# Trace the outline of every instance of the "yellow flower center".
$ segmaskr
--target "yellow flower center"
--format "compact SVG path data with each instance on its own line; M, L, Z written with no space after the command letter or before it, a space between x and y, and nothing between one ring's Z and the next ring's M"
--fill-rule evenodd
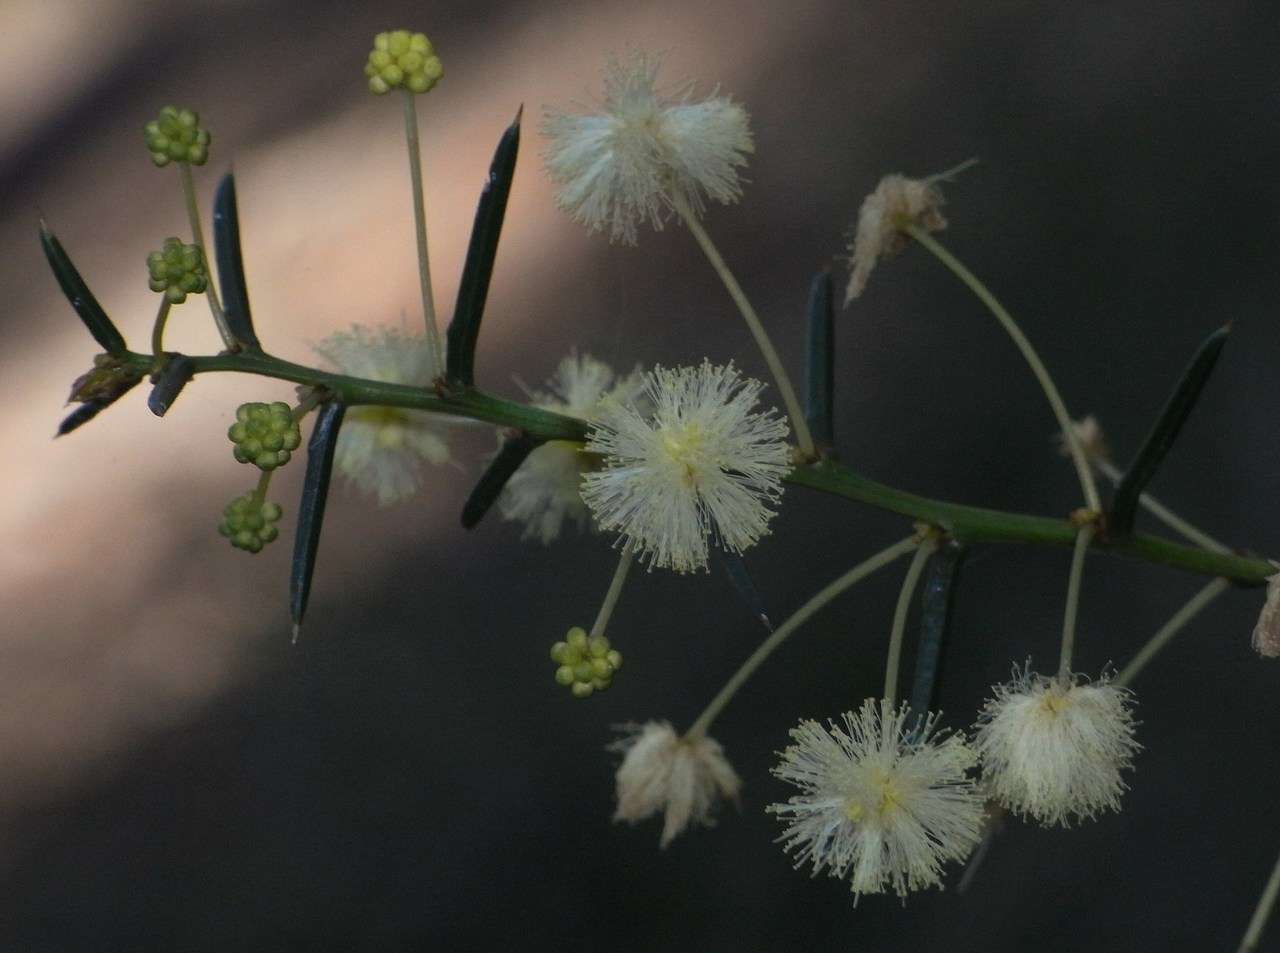
M1066 693L1050 690L1041 699L1040 706L1042 713L1048 716L1056 717L1072 705L1072 701Z
M402 408L378 406L361 406L352 409L351 415L355 420L375 427L377 431L376 440L378 448L392 450L401 448L405 441L405 432L411 422L409 416Z
M890 774L882 770L875 770L873 783L876 790L872 798L876 803L874 808L869 812L867 805L868 799L849 798L845 802L843 808L845 816L854 823L860 823L868 818L868 814L873 813L876 818L883 821L902 807L901 792Z
M705 436L701 428L694 422L682 426L665 428L662 437L663 448L674 464L682 470L683 479L686 485L693 486L697 481L699 473L704 465Z

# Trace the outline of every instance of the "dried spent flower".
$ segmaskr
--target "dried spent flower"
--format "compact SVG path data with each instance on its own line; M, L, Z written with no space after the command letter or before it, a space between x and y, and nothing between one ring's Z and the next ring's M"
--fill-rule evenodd
M423 33L413 33L407 30L396 30L377 34L364 69L371 92L379 95L387 93L393 88L402 87L414 93L425 93L435 86L443 74L442 64L428 38Z
M855 898L892 889L903 898L911 891L940 885L943 862L963 860L980 840L984 799L968 774L978 760L961 735L935 731L936 716L930 714L920 726L905 704L895 711L888 700L866 699L858 712L848 712L825 727L809 719L790 731L793 741L772 773L804 792L768 809L788 825L780 839L799 867L810 862L815 876L825 870L835 878L849 877Z
M1280 658L1280 571L1268 578L1265 601L1252 635L1252 647L1264 658Z
M1072 427L1086 457L1090 462L1111 460L1111 453L1103 429L1095 416L1088 415L1081 419L1072 421ZM1057 433L1055 437L1060 454L1065 457L1071 456L1070 446L1062 433Z
M724 754L720 744L708 736L678 737L669 722L648 721L644 725L632 724L621 726L628 734L609 746L609 750L623 752L624 758L616 773L617 807L613 819L633 824L661 812L665 815L660 845L663 849L692 822L714 827L714 811L720 799L737 800L742 782Z
M1108 684L1105 676L1095 683L1080 684L1078 674L1064 679L1031 673L1029 664L1023 668L1014 667L1012 682L994 686L994 697L986 702L975 730L975 742L983 767L983 780L992 797L1015 813L1034 818L1046 826L1069 826L1071 818L1092 818L1102 809L1120 810L1120 796L1126 788L1120 772L1132 767L1132 757L1141 748L1134 738L1133 695L1129 690Z
M708 198L729 205L742 195L738 172L754 149L745 109L727 98L716 94L694 102L690 83L665 96L655 88L662 57L634 50L624 60L611 55L604 70L604 98L601 114L582 115L546 107L542 132L550 141L544 156L549 177L559 186L556 204L591 231L609 229L610 239L635 244L638 223L648 221L658 230L676 199L700 215Z
M944 229L948 223L939 211L945 200L934 179L914 179L898 174L891 174L882 178L874 191L865 198L859 212L856 228L849 246L851 274L845 297L845 306L862 294L871 273L880 258L900 253L906 246L907 238L902 229L909 223L931 232Z
M421 485L421 464L443 465L451 460L450 450L439 429L446 418L421 411L385 406L355 406L347 410L335 450L334 468L362 491L376 497L380 506L389 506L412 497ZM369 328L357 324L348 331L334 333L313 347L341 373L385 382L430 387L433 380L432 362L424 336L395 328Z
M588 436L586 450L606 456L604 469L584 476L581 494L602 529L618 531L650 565L684 572L706 568L712 533L726 550L740 553L765 535L782 491L782 479L788 471L787 423L773 410L753 412L764 384L741 376L732 364L715 367L705 360L699 367L655 368L645 376L645 394L655 407L651 416L644 416L633 406L607 400Z
M537 538L546 545L557 539L566 519L582 527L588 522L589 512L580 493L581 477L597 465L597 460L583 451L581 445L567 441L551 441L538 446L509 480L498 500L504 518L524 523L523 538ZM561 360L554 376L547 383L548 391L530 394L534 406L591 421L597 420L601 403L605 398L622 403L634 402L643 388L644 376L637 370L619 379L606 364L588 355L573 353Z

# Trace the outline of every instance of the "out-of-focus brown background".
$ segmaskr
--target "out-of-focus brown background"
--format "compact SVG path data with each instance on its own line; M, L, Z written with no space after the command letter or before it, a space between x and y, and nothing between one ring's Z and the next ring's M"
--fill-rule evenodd
M715 729L745 779L743 810L658 852L656 826L611 827L610 724L635 719L691 720L761 635L722 576L638 575L627 589L610 633L629 661L610 694L578 704L552 684L548 644L593 615L614 565L607 539L577 538L543 550L493 518L469 535L456 522L469 480L445 469L416 502L384 512L349 494L331 504L308 625L291 648L285 600L295 465L272 488L286 505L285 540L251 559L212 532L223 504L249 485L223 435L238 402L288 397L285 384L202 376L162 422L147 413L143 387L70 438L50 441L70 385L95 350L46 270L35 235L43 214L128 338L141 347L154 313L143 257L186 226L175 173L150 166L140 126L170 101L197 107L215 136L211 162L197 176L206 205L219 174L235 164L249 286L262 340L281 357L309 360L309 344L348 324L419 320L399 110L365 92L360 70L373 33L402 25L428 32L445 62L445 81L421 103L434 276L448 314L479 184L495 141L518 107L592 99L605 52L631 44L670 51L664 77L718 83L750 109L757 145L744 201L707 219L797 374L807 281L836 255L861 198L886 171L928 174L977 154L983 163L949 188L949 243L1020 314L1074 410L1100 414L1121 457L1136 447L1184 361L1214 325L1237 321L1221 368L1154 489L1232 544L1280 553L1275 503L1280 341L1276 326L1278 16L1265 4L672 3L296 3L7 0L0 8L0 445L0 606L0 946L17 950L99 950L700 949L1228 949L1242 930L1276 852L1277 665L1258 662L1246 645L1261 594L1230 592L1138 682L1144 745L1124 812L1066 832L1009 823L967 894L954 891L853 904L844 886L791 871L762 807L790 794L767 770L798 718L832 716L877 691L899 570L885 572L823 614L752 681ZM920 492L1031 512L1063 513L1076 503L1072 472L1050 449L1051 416L1015 351L957 283L916 250L883 268L839 324L839 452L860 470ZM514 394L513 375L535 384L574 346L622 366L730 358L764 376L729 301L681 228L643 234L638 249L587 236L554 209L529 121L478 359L484 385ZM1054 660L1067 553L999 547L971 558L940 704L962 726L1014 660ZM781 619L823 581L903 532L901 519L792 490L774 534L748 560L773 615ZM1078 667L1124 662L1201 581L1099 555L1088 563ZM200 302L176 310L168 343L195 353L218 345ZM459 448L473 475L492 438L476 432Z

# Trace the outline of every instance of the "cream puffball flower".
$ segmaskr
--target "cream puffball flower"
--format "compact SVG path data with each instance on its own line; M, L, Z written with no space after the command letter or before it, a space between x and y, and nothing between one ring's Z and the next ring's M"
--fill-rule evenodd
M788 825L780 839L799 867L811 863L814 876L825 870L837 878L849 877L855 897L892 890L904 898L910 891L940 885L943 862L963 860L980 840L984 799L967 773L977 765L976 755L960 735L934 732L935 716L930 715L916 731L917 720L904 705L895 711L887 700L867 699L857 713L849 712L826 727L808 719L790 732L793 741L771 773L801 789L801 794L768 808Z
M1280 571L1268 578L1265 601L1253 633L1252 640L1253 647L1262 657L1269 658L1280 657Z
M845 297L846 305L862 294L871 273L880 258L899 253L906 247L908 238L902 231L903 224L914 224L929 232L942 230L948 225L940 210L944 200L935 179L912 179L900 174L891 174L882 178L873 192L865 198L860 209L854 236L849 246L851 274Z
M451 461L450 450L440 432L442 417L424 412L395 407L353 406L346 411L335 451L334 469L365 493L376 497L379 506L389 506L411 497L421 486L421 463L440 465ZM371 328L355 325L348 331L334 333L313 347L341 373L385 382L430 387L433 378L431 361L425 338L396 328Z
M563 523L567 520L582 526L588 521L589 512L580 494L581 477L595 465L595 460L577 442L551 441L536 447L507 483L499 500L504 519L524 522L523 538L537 538L546 545L559 537ZM564 358L547 384L548 391L531 393L530 397L535 406L591 421L597 418L601 401L606 398L623 403L634 402L643 387L643 375L637 370L619 379L608 365L588 355L575 353Z
M638 224L647 221L660 230L665 213L678 201L700 214L708 198L727 204L741 197L738 171L754 148L745 109L725 97L716 95L694 102L689 84L664 97L655 86L662 57L634 50L625 58L610 57L604 71L604 100L600 114L583 115L546 107L542 132L550 141L544 155L548 175L558 187L556 204L591 231L609 229L610 239L635 244Z
M742 783L717 742L704 734L696 738L678 737L669 722L649 721L643 725L633 724L622 726L628 735L610 745L610 750L624 752L624 758L616 774L617 808L613 819L633 824L661 812L665 815L660 845L663 849L692 822L707 826L714 826L714 810L720 799L736 800Z
M732 364L715 367L705 360L699 367L655 368L644 377L645 394L655 410L646 416L633 405L603 401L598 421L589 432L586 450L605 456L604 468L583 477L582 496L602 529L618 531L648 564L684 572L706 568L712 533L726 550L740 553L766 534L782 491L781 481L788 471L787 423L773 410L754 412L764 384L741 376Z
M1094 683L1080 684L1076 675L1064 679L1031 673L1028 667L1014 669L1012 682L994 687L994 697L986 702L976 727L976 746L983 765L983 781L996 801L1018 814L1034 818L1046 826L1068 826L1071 818L1093 818L1101 809L1120 810L1120 796L1126 788L1120 772L1131 767L1133 755L1141 748L1134 738L1133 697L1130 691L1108 684L1105 678Z

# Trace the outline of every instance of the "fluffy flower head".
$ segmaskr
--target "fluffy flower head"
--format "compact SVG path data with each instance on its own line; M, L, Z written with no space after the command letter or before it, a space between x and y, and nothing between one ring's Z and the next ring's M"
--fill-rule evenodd
M584 476L581 495L603 529L619 531L649 564L684 572L706 567L711 533L728 551L741 552L767 533L788 467L787 425L774 409L761 413L753 412L764 384L741 376L732 365L714 366L705 360L699 367L655 368L644 377L645 393L654 408L651 416L642 415L634 406L606 400L585 449L606 456L605 469Z
M705 735L695 738L678 737L669 722L649 721L643 725L631 724L624 727L628 734L610 746L610 750L624 752L624 758L616 774L617 807L613 819L633 824L661 812L665 814L660 846L664 848L693 821L704 826L714 826L714 809L720 799L737 799L742 784L717 741Z
M857 713L850 712L826 727L808 719L790 732L793 741L772 774L800 788L802 793L767 809L788 824L781 839L800 867L810 862L815 876L826 869L834 878L849 876L854 897L893 889L902 898L910 891L941 884L942 863L965 858L979 841L984 800L966 773L976 765L976 756L960 736L934 732L934 716L929 716L917 732L906 705L895 711L887 700L867 699Z
M664 215L676 200L701 213L707 197L726 204L737 200L741 193L738 171L754 148L745 109L725 97L715 95L693 102L691 85L664 97L655 87L662 58L636 50L624 59L609 58L604 73L604 99L601 113L584 115L546 108L542 131L550 141L544 156L549 177L558 185L557 205L593 231L608 227L611 239L635 244L637 224L646 221L661 229Z
M1252 635L1252 646L1262 656L1268 658L1280 657L1280 571L1268 578L1265 602Z
M579 491L583 474L591 469L592 459L579 445L566 441L551 441L536 448L507 483L499 502L504 518L525 523L523 538L537 537L546 545L558 538L563 523L568 519L582 527L587 521L589 513ZM626 403L636 400L643 385L643 376L637 371L618 379L608 365L588 355L574 353L561 360L555 375L547 383L548 390L530 395L535 406L592 421L597 418L601 401L605 399Z
M846 305L862 294L871 273L880 258L899 253L906 247L907 238L902 231L903 223L914 224L930 232L944 229L947 223L940 211L944 199L934 179L912 179L900 174L891 174L882 178L873 192L865 198L860 210L853 238L849 246L851 274L845 300Z
M1068 826L1071 818L1092 818L1102 809L1120 810L1120 795L1126 788L1120 773L1132 766L1132 757L1140 747L1134 738L1135 723L1131 711L1132 695L1128 690L1107 684L1105 677L1094 684L1080 684L1075 674L1066 680L1031 673L1028 666L1022 669L1015 667L1013 681L994 688L994 697L986 702L976 729L976 746L983 764L984 781L994 799L1019 815L1033 817L1046 826Z
M380 506L388 506L411 497L421 485L421 463L440 465L450 461L450 451L439 431L439 416L402 408L370 406L359 406L348 409L340 432L334 458L335 469L365 493L375 496ZM313 347L341 373L387 382L428 387L432 382L432 365L424 337L395 328L372 329L357 325L347 331L334 333Z

